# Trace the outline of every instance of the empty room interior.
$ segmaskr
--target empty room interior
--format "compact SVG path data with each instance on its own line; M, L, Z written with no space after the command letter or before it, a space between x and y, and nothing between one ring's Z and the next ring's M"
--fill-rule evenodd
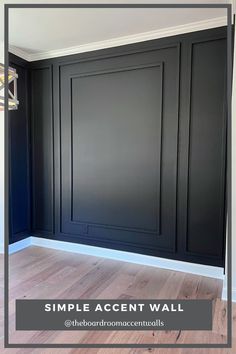
M9 339L11 343L104 343L108 344L135 343L172 343L176 344L197 343L227 343L226 240L227 236L227 12L221 8L158 8L154 9L98 8L11 8L9 12L9 69L13 78L9 85L12 95L9 101L9 205L10 215L9 238ZM15 330L15 299L209 299L213 301L213 327L211 331L25 331ZM201 353L227 353L216 349L205 349ZM99 353L113 351L99 348L90 352ZM183 349L177 349L176 353L188 353ZM39 353L53 352L43 348ZM157 353L166 353L157 348Z

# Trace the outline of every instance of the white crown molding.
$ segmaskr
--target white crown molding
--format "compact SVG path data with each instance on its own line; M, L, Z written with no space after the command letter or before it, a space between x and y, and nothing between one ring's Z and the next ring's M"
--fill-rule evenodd
M27 52L26 51L14 46L9 46L9 51L13 54L27 61L31 61L31 54Z
M107 40L90 43L61 49L42 52L36 53L30 53L14 46L9 47L10 52L28 61L34 61L64 56L80 53L125 45L140 42L186 33L218 27L227 25L227 18L226 16L191 23L148 32L140 33L134 35L124 36Z

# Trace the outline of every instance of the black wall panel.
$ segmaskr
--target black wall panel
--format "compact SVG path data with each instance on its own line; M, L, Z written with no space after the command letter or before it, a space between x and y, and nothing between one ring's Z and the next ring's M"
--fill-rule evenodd
M31 130L32 152L32 230L37 232L48 233L52 233L53 229L53 132L52 109L52 77L51 66L35 69L31 71L31 85L32 99L31 103L32 107L31 114Z
M173 251L175 247L176 229L176 192L178 116L178 84L179 50L178 45L165 49L96 61L89 63L65 65L60 69L61 148L61 232L89 238L95 242L106 239L112 242L118 241L124 244L133 243L142 248L144 254L146 248L166 248Z
M224 185L225 163L225 120L226 116L222 102L222 98L224 98L226 65L226 42L223 38L222 40L211 40L202 42L192 43L192 60L191 65L192 69L191 80L191 97L189 149L189 164L188 168L189 174L188 188L187 251L201 254L221 256L222 248L222 238L224 223L223 210L222 205L224 205Z
M32 227L30 232L38 236L123 250L200 263L220 266L224 265L225 219L226 121L225 110L226 48L226 27L198 32L120 47L31 63L31 155Z
M29 103L28 91L29 83L29 74L27 62L19 59L12 54L10 57L10 66L16 69L18 76L18 98L20 102L19 106L17 110L9 111L10 129L10 209L11 211L10 216L11 222L10 229L11 233L10 238L10 242L14 242L19 240L27 235L30 228L30 177L29 154Z
M225 200L226 150L226 41L224 29L216 29L207 31L193 33L185 38L182 44L180 103L178 178L178 202L177 209L178 231L177 252L182 258L206 264L224 265L225 235Z

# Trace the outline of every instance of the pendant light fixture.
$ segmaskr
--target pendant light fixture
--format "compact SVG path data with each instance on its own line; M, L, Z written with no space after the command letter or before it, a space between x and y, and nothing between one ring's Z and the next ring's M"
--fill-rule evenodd
M19 102L17 98L17 80L18 76L15 69L10 67L8 69L8 109L11 110L16 110L18 107ZM0 63L0 111L4 110L5 101L3 93L4 92L5 84L4 65Z

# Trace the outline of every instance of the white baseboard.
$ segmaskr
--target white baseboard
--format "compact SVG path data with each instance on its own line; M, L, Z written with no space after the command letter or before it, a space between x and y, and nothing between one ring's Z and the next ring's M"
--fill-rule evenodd
M98 257L102 257L112 259L133 263L150 266L167 269L188 273L221 279L223 279L223 268L192 263L158 257L151 256L138 254L129 252L121 251L98 247L53 240L40 238L36 237L31 237L31 244L37 246L51 248L71 252L90 255Z
M227 301L227 288L225 287L223 287L221 299ZM236 302L236 288L232 288L232 301L235 302Z
M227 293L227 275L225 275L223 281L223 286L221 299L227 301L228 298ZM236 289L234 286L232 289L232 301L235 302L236 302Z
M70 252L83 254L117 260L132 263L166 269L215 278L219 279L223 279L223 268L219 267L204 265L157 257L116 250L74 243L47 239L32 236L9 246L9 253L11 254L31 245L36 246L60 250Z
M12 254L30 246L31 244L31 237L27 237L27 238L21 240L9 245L9 254ZM4 243L0 243L0 254L3 254L4 252Z
M12 254L30 246L36 246L48 248L70 252L83 254L117 260L132 263L150 266L193 274L225 280L222 292L222 300L227 300L227 286L223 272L223 268L192 263L144 255L98 247L61 241L46 239L32 236L9 245L9 254ZM236 303L236 288L232 288L232 301ZM3 244L0 244L0 252L3 253L4 249Z
M24 239L16 242L12 244L9 245L9 254L12 254L21 250L30 246L31 244L31 237L28 237Z

